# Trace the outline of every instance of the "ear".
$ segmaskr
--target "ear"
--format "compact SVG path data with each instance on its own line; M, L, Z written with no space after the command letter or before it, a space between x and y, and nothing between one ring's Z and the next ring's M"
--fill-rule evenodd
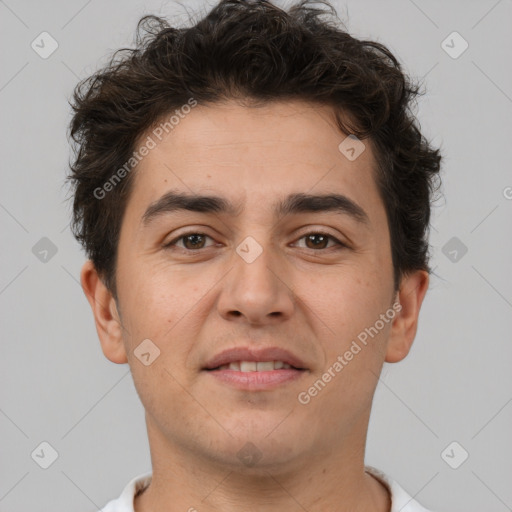
M112 294L104 284L100 278L91 260L88 260L83 266L81 272L81 285L93 312L97 331L104 355L111 361L118 364L122 364L128 362L122 338L122 328L120 318L115 300Z
M423 270L417 270L403 277L401 281L395 304L393 307L397 313L393 321L390 336L387 347L385 362L392 363L400 361L407 356L413 343L416 334L420 309L425 295L428 288L429 276L427 272Z

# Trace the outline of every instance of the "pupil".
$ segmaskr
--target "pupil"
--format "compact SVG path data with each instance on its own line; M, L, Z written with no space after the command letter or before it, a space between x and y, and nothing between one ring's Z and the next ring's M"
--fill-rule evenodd
M324 235L314 234L308 236L308 241L312 242L314 247L318 247L320 245L325 244L325 243L327 239ZM314 239L316 238L320 239L320 242L318 243L314 242Z
M186 244L191 241L193 242L189 245L192 245L192 249L198 248L197 247L198 243L200 244L202 237L202 235L193 234L195 235L188 235L186 238ZM187 246L189 249L190 247Z

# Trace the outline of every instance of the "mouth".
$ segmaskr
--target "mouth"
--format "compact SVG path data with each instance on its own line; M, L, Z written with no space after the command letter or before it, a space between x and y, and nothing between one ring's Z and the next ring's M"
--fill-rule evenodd
M222 364L215 368L207 369L205 370L210 371L225 370L241 372L265 372L286 369L305 370L302 368L298 368L282 361L237 361L226 364Z
M221 352L207 363L203 370L222 383L244 390L258 390L273 389L280 385L291 382L300 378L309 371L303 362L296 356L285 350L275 347L260 349L245 347L240 347Z

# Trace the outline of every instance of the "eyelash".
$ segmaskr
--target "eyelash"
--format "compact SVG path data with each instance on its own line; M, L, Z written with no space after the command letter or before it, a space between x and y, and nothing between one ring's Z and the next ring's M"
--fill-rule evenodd
M349 247L347 245L340 241L335 237L327 233L319 231L311 231L313 232L308 232L297 239L300 240L312 235L317 235L326 237L330 240L335 242L335 246L328 247L321 249L316 249L304 248L307 250L314 252L326 251L330 249L336 248L338 250L344 249ZM203 237L207 237L213 240L214 239L207 234L195 231L190 231L179 236L163 246L164 249L172 250L176 243L184 239L189 236L194 235L198 235ZM177 248L181 250L190 253L196 253L200 251L205 250L207 248L195 249L189 249L182 247Z

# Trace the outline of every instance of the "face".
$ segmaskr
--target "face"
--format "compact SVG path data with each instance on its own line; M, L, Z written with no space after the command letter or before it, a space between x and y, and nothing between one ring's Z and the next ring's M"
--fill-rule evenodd
M139 163L121 229L117 267L118 307L113 316L123 327L100 333L105 354L116 362L129 362L138 394L145 408L149 435L164 450L182 451L227 466L238 467L260 457L262 466L298 464L340 449L351 439L355 448L364 437L375 387L393 335L399 339L400 306L396 307L389 233L384 207L374 180L375 161L370 142L356 159L349 159L337 148L346 136L337 129L331 109L300 102L285 102L251 109L232 103L207 107L198 105ZM191 197L208 196L210 200Z

